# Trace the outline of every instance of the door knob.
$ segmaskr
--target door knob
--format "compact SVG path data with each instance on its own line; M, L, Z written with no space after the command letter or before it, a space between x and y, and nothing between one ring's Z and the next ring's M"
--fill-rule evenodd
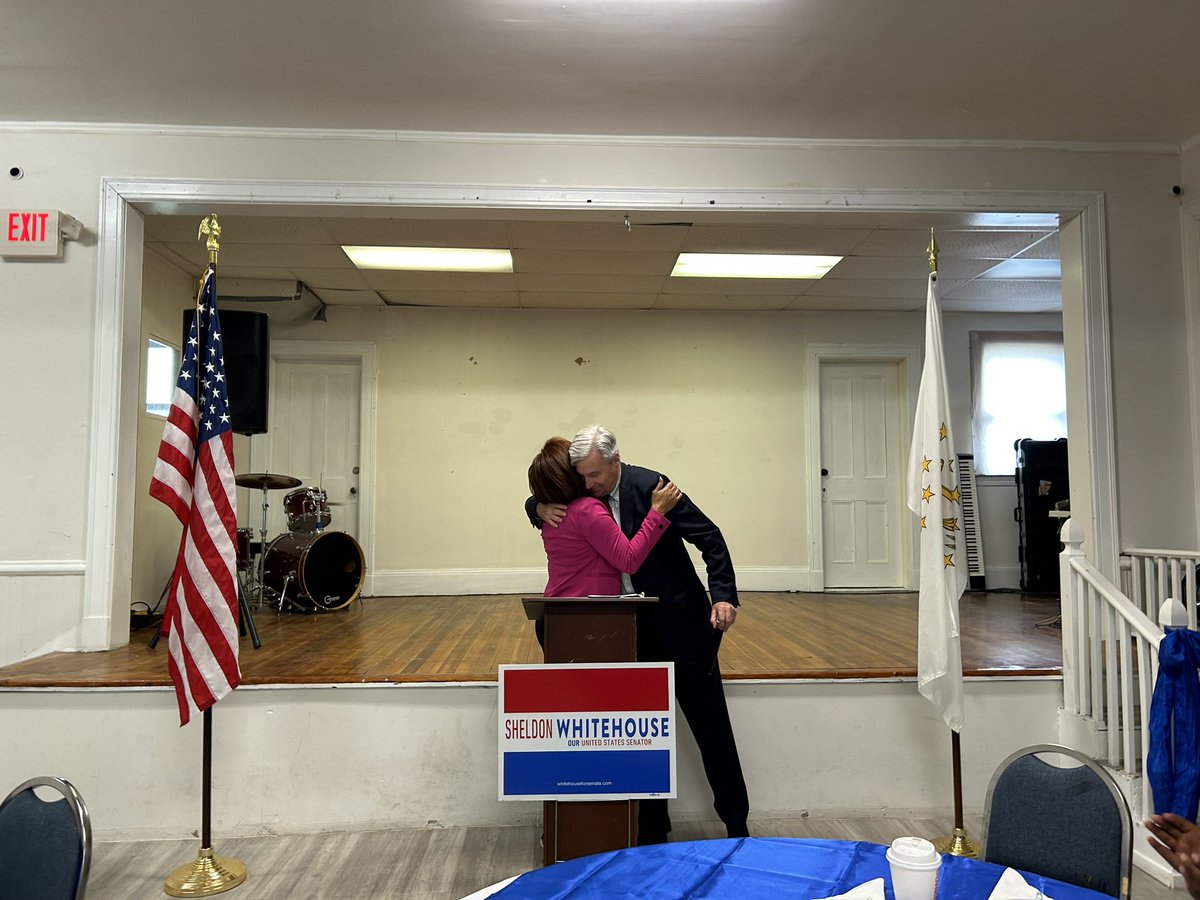
M829 475L829 472L827 468L823 467L822 467L820 472L821 476L825 477Z

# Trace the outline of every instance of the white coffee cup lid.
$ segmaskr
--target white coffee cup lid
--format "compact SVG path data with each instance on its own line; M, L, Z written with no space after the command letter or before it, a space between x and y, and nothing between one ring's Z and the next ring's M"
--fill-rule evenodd
M940 859L932 843L928 840L917 837L902 837L894 840L886 854L889 860L905 865L925 866L937 863Z

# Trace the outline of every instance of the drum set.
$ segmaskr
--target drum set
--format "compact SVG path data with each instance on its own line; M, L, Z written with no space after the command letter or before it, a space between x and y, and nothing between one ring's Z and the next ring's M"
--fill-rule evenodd
M365 573L365 561L361 547L350 534L327 530L332 520L327 494L320 487L302 486L301 480L292 476L266 473L252 473L234 476L237 486L262 490L262 516L258 542L252 528L238 528L237 533L237 566L244 596L260 606L271 605L282 611L286 609L301 612L330 611L346 607L359 597ZM288 531L267 542L269 491L289 490L282 501Z

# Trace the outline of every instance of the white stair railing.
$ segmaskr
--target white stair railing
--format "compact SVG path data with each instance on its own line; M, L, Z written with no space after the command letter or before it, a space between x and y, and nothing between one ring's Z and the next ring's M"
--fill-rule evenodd
M1200 552L1135 549L1122 553L1119 589L1085 559L1081 547L1084 532L1073 520L1067 520L1060 535L1065 547L1059 559L1062 594L1064 715L1073 714L1068 725L1071 735L1090 745L1084 749L1117 772L1135 819L1134 863L1149 875L1174 888L1182 887L1182 877L1153 852L1145 842L1146 832L1139 823L1153 814L1153 794L1145 776L1149 739L1149 714L1159 664L1158 651L1166 627L1196 627L1196 570Z
M1121 553L1121 587L1126 596L1149 617L1153 618L1167 598L1176 598L1182 601L1187 614L1187 626L1192 629L1197 629L1197 568L1200 564L1200 551L1189 551L1134 548L1125 550Z
M1083 556L1081 528L1069 519L1060 534L1065 546L1059 563L1063 588L1064 704L1066 711L1089 718L1100 741L1102 761L1132 779L1142 775L1148 743L1149 710L1158 663L1158 646L1164 630Z

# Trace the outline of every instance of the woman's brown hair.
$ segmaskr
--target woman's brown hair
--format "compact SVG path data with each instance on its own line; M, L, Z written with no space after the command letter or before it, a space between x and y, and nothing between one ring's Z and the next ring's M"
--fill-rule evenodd
M538 503L567 504L586 494L583 480L571 464L569 455L570 441L561 437L554 437L546 441L541 451L534 458L528 470L529 487L534 498Z

